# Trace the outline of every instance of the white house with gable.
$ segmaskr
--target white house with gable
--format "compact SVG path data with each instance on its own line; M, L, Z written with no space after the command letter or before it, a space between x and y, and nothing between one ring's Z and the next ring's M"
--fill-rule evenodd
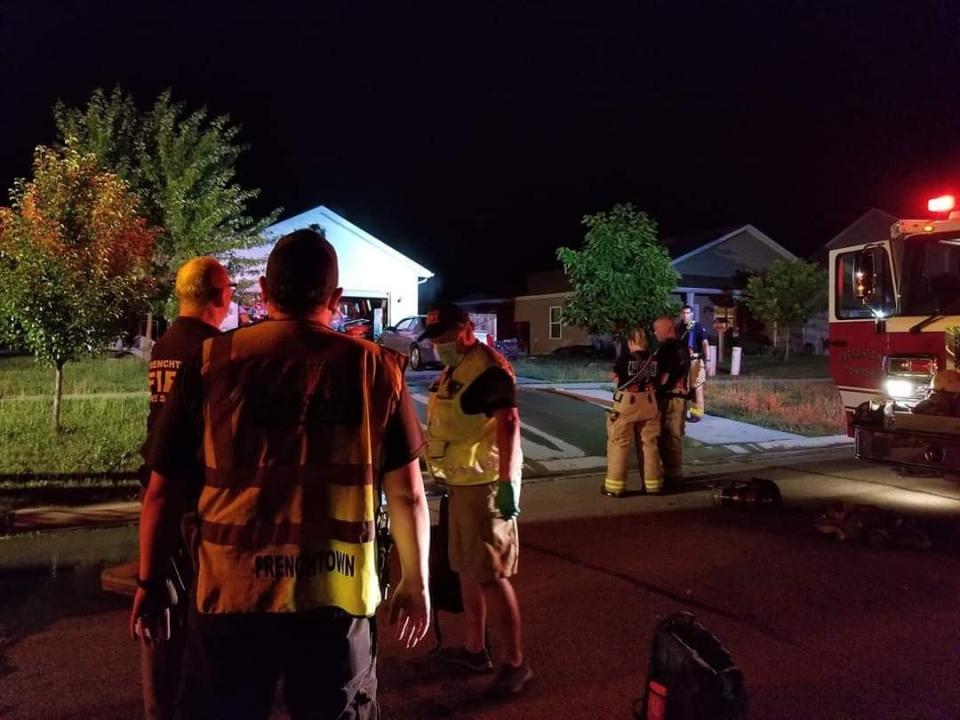
M418 285L434 276L432 272L331 210L321 205L268 227L263 234L267 241L263 246L237 251L236 256L254 261L253 265L246 273L248 277L257 277L265 272L266 261L275 242L284 235L296 230L319 226L337 252L339 264L339 282L344 291L341 308L347 320L366 320L371 323L374 335L378 335L381 329L406 317L419 314L418 297Z

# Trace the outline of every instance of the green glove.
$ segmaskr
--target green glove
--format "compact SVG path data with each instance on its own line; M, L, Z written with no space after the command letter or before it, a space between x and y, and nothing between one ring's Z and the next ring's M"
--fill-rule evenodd
M509 520L519 515L520 511L518 504L518 498L512 482L498 482L498 486L495 501L495 506L505 520Z

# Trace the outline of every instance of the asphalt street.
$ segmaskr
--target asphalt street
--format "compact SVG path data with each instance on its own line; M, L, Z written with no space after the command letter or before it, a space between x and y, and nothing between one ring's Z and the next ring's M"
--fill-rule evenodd
M900 478L887 469L860 465L844 448L745 466L727 464L712 468L726 477L763 476L777 481L785 498L784 509L770 512L715 508L702 481L675 495L612 500L597 493L602 475L582 474L530 481L523 495L521 571L516 582L524 613L527 653L538 675L528 694L510 703L490 704L481 697L486 677L464 677L436 664L426 647L407 653L386 638L381 655L381 696L385 717L406 720L440 718L629 718L632 701L641 694L655 623L677 610L691 611L724 642L746 675L753 719L883 718L938 719L960 717L960 683L956 682L960 628L956 621L960 590L960 540L955 530L960 507L960 488L939 478ZM0 716L6 720L138 718L137 651L125 635L128 599L100 592L97 576L104 563L127 559L135 553L135 527L14 537L0 541ZM840 500L883 505L922 522L935 542L930 550L876 549L819 535L812 522L825 503ZM441 615L442 627L451 643L460 638L460 617Z

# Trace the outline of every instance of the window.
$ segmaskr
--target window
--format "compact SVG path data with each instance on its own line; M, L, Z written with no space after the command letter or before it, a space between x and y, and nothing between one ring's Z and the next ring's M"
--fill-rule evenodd
M902 285L903 316L924 316L936 314L954 314L960 301L960 237L944 234L921 237L909 237L905 243L904 260L904 276L907 280Z
M562 306L551 306L549 309L549 339L554 340L559 340L562 336L562 324L561 320Z
M405 331L410 329L414 319L412 318L402 319L396 326L397 331Z
M839 319L870 319L874 317L874 311L881 311L890 316L894 311L893 285L888 257L885 249L877 247L867 251L865 263L864 251L855 251L839 254L836 259L835 313ZM872 274L874 291L871 297L862 300L856 296L856 273L859 270Z

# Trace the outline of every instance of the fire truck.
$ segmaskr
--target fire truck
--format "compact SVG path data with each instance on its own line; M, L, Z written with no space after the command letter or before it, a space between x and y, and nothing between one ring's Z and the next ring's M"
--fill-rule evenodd
M913 408L928 395L936 372L957 369L958 339L960 335L960 215L953 196L946 195L928 201L929 219L902 219L892 225L889 236L866 244L834 249L829 255L829 340L831 373L840 392L858 458L949 473L960 473L960 418L913 413Z

